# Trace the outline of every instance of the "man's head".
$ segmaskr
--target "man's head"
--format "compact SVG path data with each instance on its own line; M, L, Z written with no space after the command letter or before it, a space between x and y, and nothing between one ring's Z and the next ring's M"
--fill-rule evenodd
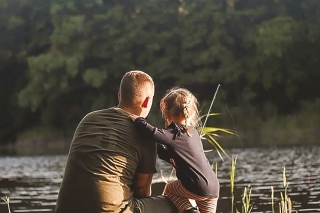
M148 115L152 105L154 93L154 83L151 77L147 73L140 71L136 70L134 71L130 71L125 74L122 79L120 84L119 97L119 107L120 107L132 113L134 111L137 116L145 117Z

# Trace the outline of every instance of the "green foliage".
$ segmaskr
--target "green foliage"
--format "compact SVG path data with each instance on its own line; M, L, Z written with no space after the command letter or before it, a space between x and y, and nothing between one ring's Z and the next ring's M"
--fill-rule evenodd
M319 0L297 1L286 1L208 0L188 1L166 0L107 1L97 0L48 0L44 1L32 0L0 0L0 27L2 34L0 42L0 72L5 82L0 84L2 89L0 93L1 109L10 110L12 114L23 114L32 118L32 124L27 120L12 119L10 113L4 116L0 124L4 126L12 126L15 132L4 130L0 135L6 135L4 140L14 140L14 135L28 126L40 126L49 120L42 120L48 112L53 113L50 125L66 130L74 127L83 114L91 110L116 104L119 83L124 72L135 69L140 69L147 72L153 77L157 87L157 96L173 85L180 85L191 89L203 104L210 98L212 85L222 84L229 106L242 108L245 112L247 106L254 110L254 116L264 120L271 115L284 116L300 111L300 102L310 102L320 95L318 89L319 75L320 35L319 16L320 4ZM254 123L250 128L256 128Z
M98 70L96 69L90 69L86 70L83 76L83 78L86 83L91 85L96 88L99 88L107 78L107 72Z
M289 146L310 145L317 141L317 134L315 134L318 130L318 125L320 122L320 117L319 113L320 107L320 100L316 99L313 103L302 104L301 113L279 117L281 116L276 116L268 118L266 122L261 125L261 144L267 146L271 146L270 140L283 145Z
M22 19L22 18L15 16L11 16L8 22L7 27L9 29L13 29L24 25L25 24L25 20Z
M69 143L66 143L64 139L64 133L60 130L54 129L47 127L39 127L37 128L29 129L19 135L16 142L15 147L16 154L21 155L33 155L52 154L56 154L65 153L67 149L66 147L69 147ZM68 138L68 142L70 142L69 140Z
M281 57L284 49L286 46L293 42L293 36L295 25L297 25L295 21L292 17L282 17L280 16L273 19L264 22L257 26L258 35L255 40L257 47L257 52L264 55L269 56L273 55L277 57Z
M0 0L0 8L6 8L7 6L7 0Z
M225 151L221 145L215 138L215 136L218 136L218 132L223 132L229 134L233 134L231 135L235 134L230 130L222 128L210 127L204 127L202 132L201 137L203 140L208 142L214 147L221 159L223 159L221 152L222 153L228 157L227 153Z

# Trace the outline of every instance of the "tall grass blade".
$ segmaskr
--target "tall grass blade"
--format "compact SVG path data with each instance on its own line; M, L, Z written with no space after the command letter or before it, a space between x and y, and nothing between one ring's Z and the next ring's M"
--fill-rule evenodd
M8 212L9 213L11 213L10 206L10 198L7 196L2 196L1 199L7 204Z
M289 213L292 213L292 206L291 199L289 198L287 198L287 202L288 210Z
M272 213L274 213L274 189L272 185L271 188L271 199L272 209Z
M243 213L250 213L252 209L252 206L250 204L251 194L252 188L250 187L249 186L247 191L247 187L245 187L244 189L243 198L242 196L242 201L243 205L242 210Z
M210 106L208 110L208 112L205 118L205 120L202 127L201 134L199 135L202 135L203 128L205 127L207 120L209 116L214 102L219 88L220 86L220 84L219 84L216 90L212 100Z
M229 157L226 152L222 147L212 136L208 134L207 136L206 134L206 139L210 144L214 146L219 155L222 160L223 160L223 158L220 152L221 152L226 156L229 158Z
M230 176L230 184L231 188L230 186L231 194L231 213L235 212L234 211L234 188L235 176L235 172L236 162L237 158L236 157L234 158L233 156L232 161Z
M206 127L207 119L208 121L209 116L215 116L221 114L219 113L210 113L216 96L219 88L220 86L220 84L219 84L216 90L212 100L209 108L207 114L203 115L199 117L198 123L201 123L201 121L204 117L205 119L202 126L198 131L202 139L206 139L210 144L214 146L214 147L218 153L220 158L223 160L222 156L220 152L221 152L227 156L229 158L225 151L221 146L213 137L214 136L219 136L215 133L219 131L222 132L229 134L234 134L233 131L232 131L228 129L211 127Z

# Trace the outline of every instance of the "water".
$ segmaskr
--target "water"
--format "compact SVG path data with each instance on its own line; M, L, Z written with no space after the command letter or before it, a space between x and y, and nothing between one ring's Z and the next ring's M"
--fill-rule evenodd
M272 186L274 189L274 202L276 211L281 197L280 192L284 193L283 180L283 169L285 166L286 172L286 177L289 184L287 191L293 203L293 212L305 212L309 213L320 212L320 181L318 178L320 175L320 147L299 147L301 148L273 149L247 149L243 150L237 149L227 150L228 155L237 157L235 179L235 207L241 212L241 199L244 188L249 186L252 188L251 195L252 212L272 212L271 191ZM38 156L34 157L0 157L0 192L10 197L10 206L13 213L24 212L44 212L53 213L56 200L63 173L66 160L66 156ZM227 213L231 211L230 173L232 160L225 158L223 162L214 151L206 154L214 166L218 168L218 175L221 185L220 197L218 205L218 212ZM162 161L157 161L158 171L162 170L165 178L168 179L172 168ZM7 213L7 207L4 202L0 199L0 213ZM159 171L154 177L154 182L160 182L162 179Z

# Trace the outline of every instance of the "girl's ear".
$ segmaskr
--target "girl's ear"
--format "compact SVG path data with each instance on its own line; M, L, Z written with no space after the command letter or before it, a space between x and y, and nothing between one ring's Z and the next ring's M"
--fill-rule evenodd
M148 98L147 96L142 104L142 108L147 108L149 100L149 96Z

